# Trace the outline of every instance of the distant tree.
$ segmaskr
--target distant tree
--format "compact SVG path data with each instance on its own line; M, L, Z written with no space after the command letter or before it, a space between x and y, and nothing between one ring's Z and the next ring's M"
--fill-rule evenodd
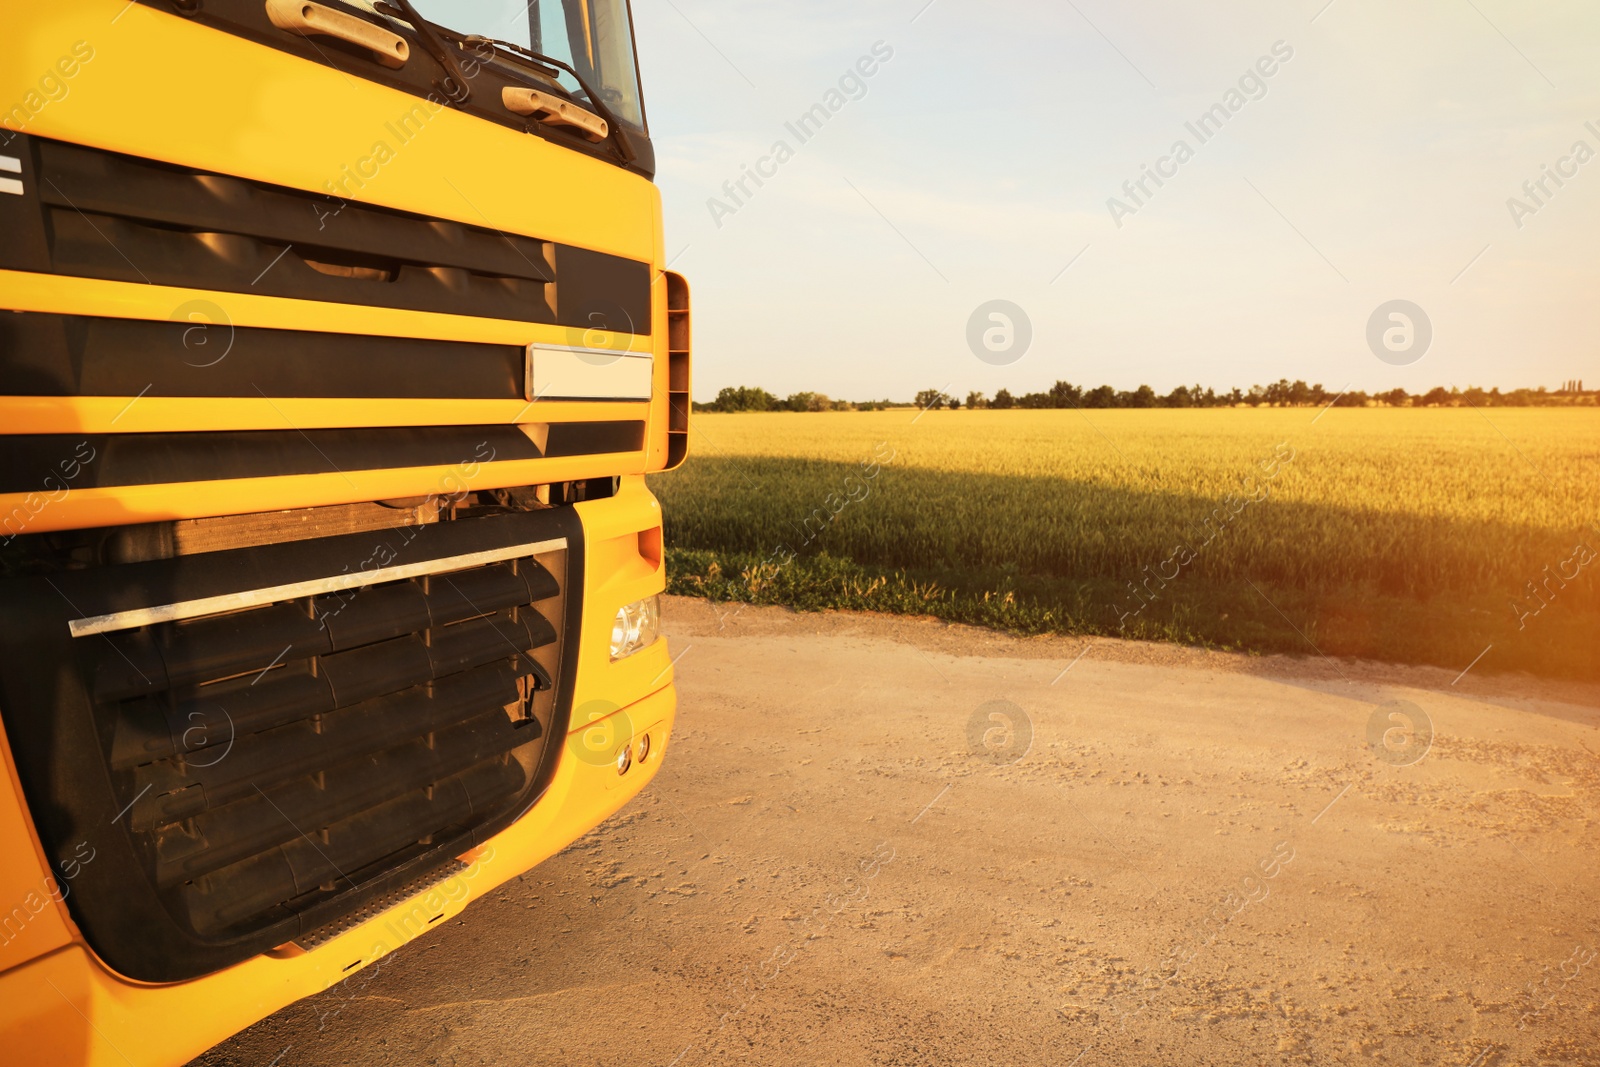
M1011 394L1006 388L999 389L990 403L990 407L996 409L1010 409L1016 404Z
M1391 407L1403 407L1408 405L1411 398L1405 389L1397 387L1385 393L1378 395L1377 399L1379 399Z
M1334 407L1362 407L1366 405L1369 399L1366 393L1354 390L1347 390L1336 399Z
M1241 404L1245 401L1245 394L1237 387L1233 387L1226 398L1226 402L1231 406L1237 406Z
M1027 409L1046 409L1054 407L1053 401L1048 393L1037 392L1026 394L1017 401L1017 406Z
M947 401L946 406L951 410L958 410L961 405L960 399L951 396Z
M797 412L804 412L813 410L812 405L819 394L808 391L802 391L790 395L780 403L779 408L786 411Z
M1449 406L1451 402L1451 394L1442 387L1435 387L1420 399L1423 406Z
M1082 406L1089 408L1109 408L1118 406L1117 392L1108 385L1102 385L1083 393Z
M1152 408L1158 405L1158 397L1150 386L1141 384L1137 389L1129 393L1122 394L1120 398L1125 406L1133 408Z
M1259 385L1252 385L1245 397L1245 401L1253 407L1258 407L1267 402L1266 390Z
M974 391L969 393L966 399L966 407L970 410L977 409L986 406L984 394L980 392Z
M920 390L916 395L915 402L917 407L926 410L938 405L944 396L941 390L933 389Z
M759 387L742 387L726 387L720 390L714 403L710 406L713 411L727 412L768 411L778 407L780 403L774 395Z
M1163 406L1174 408L1187 408L1195 406L1194 396L1188 387L1180 385L1174 389L1165 397L1161 401Z
M1059 408L1078 407L1082 394L1082 389L1067 382L1058 380L1052 386L1049 392L1052 402L1052 406Z
M1488 406L1490 402L1489 394L1479 387L1470 387L1461 394L1464 402L1473 407L1478 408Z

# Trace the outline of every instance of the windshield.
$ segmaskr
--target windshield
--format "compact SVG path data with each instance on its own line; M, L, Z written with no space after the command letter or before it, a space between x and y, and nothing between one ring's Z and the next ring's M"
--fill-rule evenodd
M509 42L569 64L601 95L604 104L619 118L643 130L645 124L636 66L628 0L469 0L412 0L418 14L429 21L462 34L474 34Z

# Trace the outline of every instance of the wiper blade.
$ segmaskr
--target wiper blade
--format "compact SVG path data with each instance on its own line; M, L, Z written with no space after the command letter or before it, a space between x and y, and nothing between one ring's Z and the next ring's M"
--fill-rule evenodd
M577 77L564 63L560 67L548 65L547 58L511 42L476 34L469 34L462 37L462 43L474 46L489 45L491 49L502 53L537 71L540 75L553 79L565 71ZM561 87L563 92L569 91Z

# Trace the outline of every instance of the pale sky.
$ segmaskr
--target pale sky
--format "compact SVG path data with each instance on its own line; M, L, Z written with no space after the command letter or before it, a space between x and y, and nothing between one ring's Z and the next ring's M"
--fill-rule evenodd
M667 252L695 288L696 398L738 383L849 398L908 398L920 388L1032 391L1062 377L1079 384L1247 386L1286 377L1357 389L1549 385L1574 377L1600 387L1600 156L1579 165L1576 141L1600 154L1600 6L1568 0L1250 1L1216 5L1078 0L1066 3L635 0L641 71L665 203ZM995 367L976 358L966 342L969 316L988 299L1012 300L1032 319L1033 345L1016 363ZM1434 327L1431 349L1410 366L1382 363L1367 346L1368 318L1394 298L1420 305ZM878 44L884 60L805 144L788 128ZM1194 152L1159 189L1148 177L1138 206L1122 189L1183 139ZM722 190L783 140L794 158L762 164L769 176L737 205ZM1238 106L1203 145L1187 127L1215 104ZM1530 199L1521 187L1560 165L1569 175ZM1228 98L1263 56L1273 73ZM1136 210L1116 222L1106 202L1114 196ZM1507 200L1515 195L1535 211L1514 221Z

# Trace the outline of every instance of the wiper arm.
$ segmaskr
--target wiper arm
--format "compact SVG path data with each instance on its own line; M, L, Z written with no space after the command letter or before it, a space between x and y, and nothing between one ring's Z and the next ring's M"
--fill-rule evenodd
M559 59L523 48L515 44L479 35L465 35L458 39L465 45L487 45L514 58L530 61L535 67L544 66L568 73L578 84L599 116L606 121L610 135L616 145L619 155L626 164L634 162L637 156L620 122L603 100L575 69Z
M442 84L438 86L453 103L459 105L471 100L471 90L466 76L438 33L436 28L420 16L410 0L386 0L385 6L396 8L415 31L428 52L445 69L447 81L457 86L457 91L452 92L449 86Z

